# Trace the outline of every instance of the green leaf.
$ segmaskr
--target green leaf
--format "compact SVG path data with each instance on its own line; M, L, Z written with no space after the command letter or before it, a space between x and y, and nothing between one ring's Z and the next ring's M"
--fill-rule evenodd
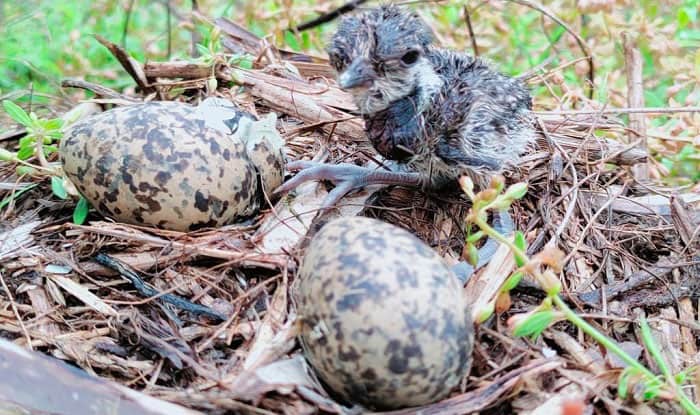
M61 199L65 200L68 196L63 184L63 179L57 176L51 176L51 188L54 195Z
M538 337L551 323L554 319L555 315L553 311L549 310L543 310L532 314L526 319L520 323L514 328L513 335L517 337L522 337L527 336Z
M43 147L44 151L44 154L48 156L49 155L53 153L58 151L58 147L54 145L47 145Z
M34 148L32 147L21 147L17 154L17 158L21 160L26 160L30 158L34 155Z
M306 31L301 34L303 48L307 50L312 48L311 38L309 32Z
M290 46L291 49L295 51L300 51L301 49L300 45L295 35L290 31L285 31L284 36L285 43Z
M62 119L58 118L53 118L55 119L43 120L40 123L45 130L58 130L62 127L64 122Z
M673 161L665 157L660 160L660 161L662 165L670 171L673 169L673 165L674 165Z
M25 135L24 137L20 138L19 143L19 147L22 148L28 147L33 148L35 141L35 137L32 135Z
M475 243L481 239L484 235L483 231L478 231L474 233L473 233L468 236L466 240L467 242L472 244Z
M31 119L29 115L20 107L11 101L7 100L3 100L3 106L6 112L12 119L26 127L31 127L33 124Z
M74 210L73 215L73 222L79 225L83 224L87 217L89 210L89 202L85 198L81 196Z
M454 24L458 23L460 20L460 12L459 10L456 6L452 5L444 8L445 17L449 23Z
M238 66L241 68L246 69L252 69L253 67L253 60L248 57L244 57L238 62Z
M495 311L495 301L491 301L491 302L487 304L484 308L485 309L478 310L475 315L477 316L476 319L477 323L481 324L488 320L494 313Z
M522 231L516 231L514 237L514 243L517 248L524 252L527 247L527 242L524 235ZM514 256L517 267L520 267L524 266L526 262L521 258L514 254Z
M55 130L57 131L50 131L45 133L46 136L50 137L55 140L60 140L63 136L63 131L59 130Z
M681 7L678 11L678 29L683 29L696 19L694 18L697 17L697 11L688 7Z
M651 356L657 364L659 368L662 373L671 373L670 368L663 357L661 351L652 334L651 329L648 323L645 318L642 318L640 322L640 328L641 336L642 340L648 351Z
M519 283L522 279L524 275L524 273L520 271L516 271L507 279L503 286L501 290L505 292L513 290Z
M36 137L32 135L28 135L23 137L19 140L19 144L18 159L25 160L31 157L35 154L36 141Z
M3 161L15 161L17 158L17 154L14 152L12 152L0 147L0 160Z
M691 144L686 144L681 150L678 154L678 158L681 160L684 160L692 158L695 154L695 149L693 145Z
M527 242L525 238L524 233L521 231L516 231L514 237L514 243L517 248L523 251L527 250Z
M644 400L651 400L656 399L659 395L661 391L661 386L657 384L655 385L644 385L647 386L643 393Z
M202 57L210 57L212 54L210 50L205 46L201 44L196 44L195 46L197 50Z
M622 371L618 381L617 393L620 398L624 400L627 398L629 389L629 382L632 370L633 369L629 367Z
M688 371L688 369L685 370L680 372L675 375L674 378L675 383L679 385L683 385L688 379L690 375Z
M479 259L479 252L475 245L468 243L467 246L467 259L468 263L475 267L478 263Z
M521 199L527 192L528 187L527 183L521 182L520 183L516 183L508 187L504 195L508 198L515 200L516 199Z
M27 175L32 176L36 174L38 170L33 167L24 165L21 165L16 168L16 173L18 176L22 176Z
M553 31L550 41L552 43L557 43L566 32L566 29L562 26L557 26Z

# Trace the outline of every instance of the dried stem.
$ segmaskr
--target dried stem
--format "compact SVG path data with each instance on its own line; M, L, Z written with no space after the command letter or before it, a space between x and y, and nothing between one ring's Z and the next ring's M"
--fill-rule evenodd
M645 106L644 97L644 90L642 74L643 68L641 54L634 41L627 32L622 32L622 36L625 60L625 68L627 80L627 103L629 107L636 108L642 108ZM646 131L645 118L642 113L635 112L629 114L629 120L630 130L628 139L631 143L638 137L642 138L638 147L646 152ZM633 168L634 175L637 180L644 181L648 180L649 176L647 163L641 163Z
M593 56L584 39L562 20L553 12L543 5L531 0L505 0L525 6L538 11L551 19L561 26L574 37L579 47L586 57L589 65L587 77L589 84L589 98L593 98L595 69Z
M471 19L470 12L466 4L464 7L465 21L468 31L471 43L474 56L479 56L479 52L475 34L473 28Z

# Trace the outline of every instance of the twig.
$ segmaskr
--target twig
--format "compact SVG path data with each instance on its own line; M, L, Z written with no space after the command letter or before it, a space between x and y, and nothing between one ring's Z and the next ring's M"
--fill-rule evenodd
M569 203L566 209L564 217L559 225L556 229L548 244L556 244L558 240L568 225L570 220L573 215L578 197L578 186L579 188L577 172L574 164L569 162L568 165L571 171L573 184ZM554 146L560 151L560 153L566 157L566 152L550 137L547 129L542 120L538 118L537 121L540 128L543 134L551 143Z
M92 92L99 96L114 99L118 99L136 103L143 101L119 93L111 89L98 84L76 79L65 79L61 81L61 87L67 87L84 89Z
M696 106L690 106L686 107L671 108L661 107L649 107L627 108L608 108L597 110L569 110L533 111L533 113L537 115L584 115L607 114L631 114L635 113L654 114L683 113L700 112L700 107Z
M17 306L10 291L8 286L7 286L2 272L0 272L0 282L7 296L10 303L12 309L17 319L19 325L22 331L26 338L28 347L31 350L33 350L32 341L30 336L18 311Z
M666 275L672 272L674 268L667 266L680 266L677 264L669 263L667 264L656 264L651 268L644 268L625 277L624 282L620 282L577 294L579 300L589 305L597 305L601 303L603 292L608 299L612 299L621 294L637 289L655 279L660 280Z
M172 7L170 0L164 2L166 10L167 44L167 55L168 61L171 57L172 51Z
M218 382L217 373L208 367L204 367L199 361L189 354L184 352L179 348L166 339L163 332L155 333L144 328L143 322L140 322L135 316L131 316L130 320L133 331L143 343L160 355L172 361L173 356L189 365L199 376L211 381ZM153 322L153 328L157 328Z
M593 56L584 39L555 14L545 6L532 0L505 0L531 8L538 11L551 19L561 26L574 37L579 47L586 57L589 64L589 70L587 75L587 79L589 83L589 98L593 98L595 70Z
M625 58L625 67L627 79L627 103L630 108L644 108L643 84L642 73L642 61L640 52L635 43L627 32L622 32L623 43ZM633 131L630 131L630 141L633 141L636 133L643 137L645 136L645 120L643 116L633 112L630 116L630 126ZM646 145L644 142L641 147L646 149Z
M535 377L562 366L562 362L556 359L536 359L513 370L496 379L492 382L477 389L431 404L420 407L384 412L385 415L405 415L419 413L426 415L466 413L478 412L492 404L525 377Z
M529 69L527 71L514 77L517 79L527 82L531 81L533 78L537 78L537 80L544 81L547 76L557 70L559 68L555 68L546 72L545 74L540 74L539 72L544 70L554 59L554 56L550 56L536 66ZM585 56L574 61L574 62L585 60ZM562 65L571 65L571 62L568 62Z
M562 264L567 264L583 243L585 238L588 231L593 225L597 217L610 205L625 191L627 186L623 185L621 189L614 195L607 200L593 215L589 221L581 232L580 236L578 241L574 247L565 258L562 262Z
M318 26L333 20L336 18L353 10L367 1L368 0L352 0L337 8L314 19L305 23L303 23L295 28L289 28L294 32L301 32Z
M249 266L255 266L268 269L277 269L282 267L287 263L285 257L265 254L239 252L228 249L212 248L205 243L180 242L175 240L168 240L156 236L130 233L122 230L107 228L100 228L82 225L72 225L71 223L70 227L87 232L119 238L138 241L152 245L166 248L171 252L179 251L184 255L197 256L199 255L231 261Z
M137 291L142 295L146 297L151 297L159 295L161 300L196 315L203 315L208 317L224 321L228 318L224 315L215 311L208 307L193 303L175 295L167 293L163 294L157 290L149 286L140 278L136 272L126 265L102 253L98 253L95 257L95 260L102 265L112 269L131 282Z
M644 100L643 89L642 69L643 69L641 54L635 43L627 32L622 32L622 36L625 60L625 67L627 82L627 103L629 107L636 108L645 106ZM644 115L640 113L630 113L629 120L630 131L628 137L630 142L635 140L636 136L641 138L639 147L645 151L647 150L646 137L646 128ZM648 180L649 176L647 163L641 163L633 167L633 172L634 176L637 180L644 181Z
M478 57L479 55L478 45L477 44L475 35L472 24L471 19L470 13L468 7L465 5L464 7L465 19L473 51L474 55Z
M196 45L202 41L199 31L195 30L191 30L191 57L195 58L199 57L199 52ZM197 0L191 0L192 4L192 12L191 23L193 27L196 27L195 17L199 15L199 8Z
M122 48L126 49L127 48L126 39L127 41L128 27L135 0L129 0L129 3L126 9L126 13L124 25L123 27L121 43Z
M129 74L139 87L142 92L149 94L157 92L153 86L151 86L143 71L141 63L128 54L125 49L124 49L103 37L93 33L93 37L109 51L119 62L125 71Z

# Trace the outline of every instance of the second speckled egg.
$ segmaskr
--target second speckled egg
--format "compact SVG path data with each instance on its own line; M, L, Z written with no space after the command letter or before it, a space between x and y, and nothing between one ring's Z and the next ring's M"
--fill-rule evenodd
M470 370L473 339L473 329L470 313L460 285L440 256L424 243L406 230L377 220L359 217L332 220L315 235L306 251L299 271L296 295L302 326L301 342L308 360L324 383L345 400L376 409L389 409L427 404L445 397Z

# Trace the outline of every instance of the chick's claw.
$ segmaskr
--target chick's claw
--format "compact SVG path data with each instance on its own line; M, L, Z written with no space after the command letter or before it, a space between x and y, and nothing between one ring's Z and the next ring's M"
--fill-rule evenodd
M275 191L277 195L289 192L307 181L330 181L336 186L328 195L320 208L325 209L336 205L340 199L351 191L371 184L391 184L415 186L421 182L418 175L414 173L393 172L368 168L346 163L334 165L308 161L296 161L287 164L288 171L298 171L295 177L286 182Z

